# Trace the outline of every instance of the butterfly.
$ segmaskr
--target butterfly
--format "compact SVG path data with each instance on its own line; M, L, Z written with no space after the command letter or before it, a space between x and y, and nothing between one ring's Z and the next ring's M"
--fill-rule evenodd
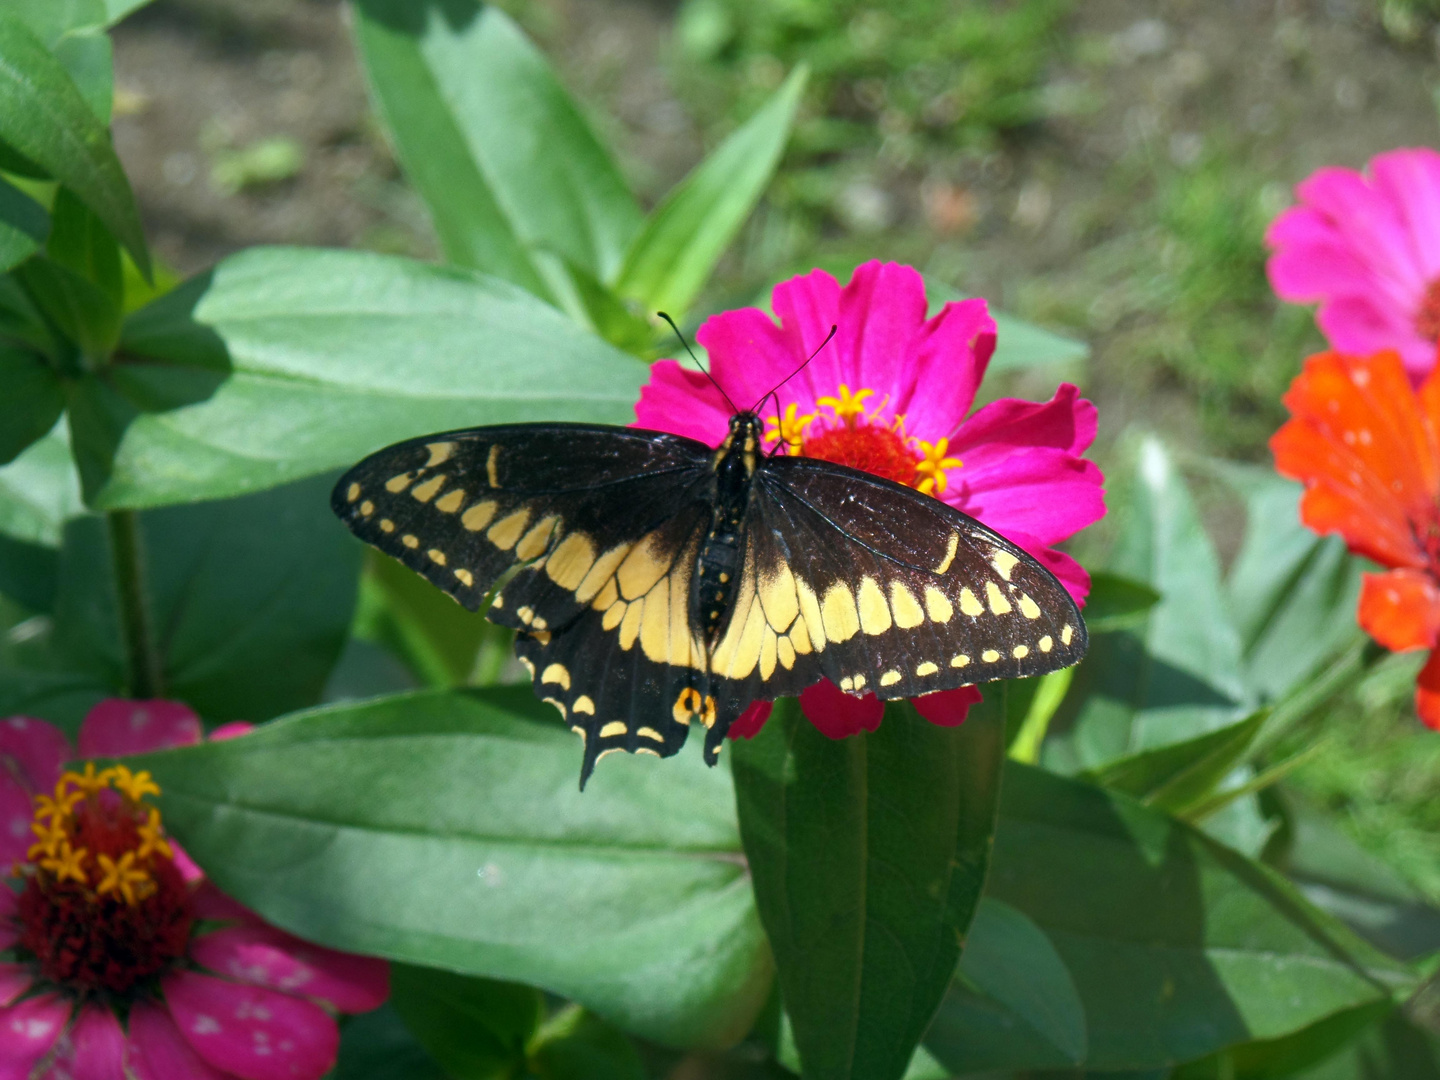
M824 678L853 694L902 699L985 681L1037 675L1075 664L1085 653L1088 637L1077 606L1061 583L1021 547L930 495L848 467L813 458L763 453L760 416L737 410L720 447L657 431L561 423L488 426L424 436L382 449L351 468L333 488L332 509L358 537L401 561L473 611L489 602L488 619L517 631L515 648L540 697L554 706L584 741L581 788L602 756L615 751L671 756L695 724L705 727L705 759L713 765L729 727L752 702L792 696Z

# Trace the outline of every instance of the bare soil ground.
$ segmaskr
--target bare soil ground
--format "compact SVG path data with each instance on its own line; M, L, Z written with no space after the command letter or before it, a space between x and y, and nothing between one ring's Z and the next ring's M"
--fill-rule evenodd
M1070 57L1049 76L1064 113L991 154L936 151L838 162L851 179L816 248L903 257L994 303L1086 337L1096 349L1085 386L1117 430L1138 417L1193 444L1201 442L1188 392L1144 358L1143 330L1154 315L1132 300L1162 250L1147 246L1153 226L1137 212L1163 176L1183 172L1216 147L1284 199L1292 183L1325 162L1355 166L1383 148L1436 143L1436 45L1400 46L1383 35L1371 0L1083 0L1072 17ZM154 246L175 269L191 273L248 244L277 243L359 246L433 257L435 247L421 203L406 187L368 109L342 3L337 0L158 0L116 29L117 147L133 178ZM672 86L674 4L655 0L532 0L521 14L614 145L642 197L653 200L700 158L706 140ZM294 176L233 191L213 182L214 167L261 141L290 139L303 156ZM733 279L755 270L738 254L726 266ZM788 251L785 258L804 263L809 251Z

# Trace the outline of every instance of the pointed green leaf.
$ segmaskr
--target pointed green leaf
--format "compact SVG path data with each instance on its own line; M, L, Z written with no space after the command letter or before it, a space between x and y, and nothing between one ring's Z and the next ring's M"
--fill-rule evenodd
M0 465L12 462L28 447L47 434L55 425L64 407L64 393L58 374L43 358L28 350L6 345L0 345L0 425Z
M145 273L149 274L149 258L137 207L127 179L112 146L107 129L61 63L22 21L0 12L0 140L74 192L103 221Z
M50 225L49 216L41 205L12 185L0 178L0 271L10 270L28 258L43 246L48 236Z
M1100 1071L1164 1069L1240 1043L1283 1038L1338 1014L1404 997L1419 978L1405 965L1382 954L1312 905L1279 875L1206 837L1203 833L1115 792L1014 763L1007 766L987 894L1021 913L1045 936L1072 980L1085 1020L1084 1058L1075 1061L1074 1010L1053 974L1044 976L1055 988L1030 1005L1016 990L1001 994L1016 954L971 940L959 978L926 1037L926 1048L955 1073L1077 1067ZM972 935L993 932L989 922L977 921Z
M703 288L720 259L768 187L786 145L807 74L804 67L799 67L749 121L733 133L662 200L631 244L614 286L619 294L640 302L649 311L665 310L680 319Z
M359 568L359 548L327 510L328 479L322 478L240 499L163 509L139 515L149 612L166 691L191 704L207 721L258 720L316 702L343 644L350 623ZM117 689L125 684L111 554L102 518L89 516L70 521L61 553L56 619L57 642L70 670L89 672Z
M400 258L357 252L273 248L248 250L134 314L121 339L124 363L110 366L95 394L87 491L97 507L140 507L238 494L350 464L372 451L405 437L473 425L534 420L628 423L647 369L527 293L492 278Z
M950 981L985 878L1004 743L1004 693L997 686L958 729L930 725L907 702L889 703L879 730L832 741L805 719L796 700L780 701L759 736L734 744L738 809L758 905L776 960L779 983L807 1079L900 1080Z
M729 1046L749 1030L772 985L772 968L739 846L729 774L724 768L707 769L696 752L665 761L624 756L605 760L582 795L578 790L579 740L527 688L423 693L319 709L265 726L247 736L139 758L161 784L166 825L222 889L278 925L329 946L490 978L523 982L569 997L628 1031L676 1046Z
M545 1003L539 990L518 984L465 976L441 970L396 964L391 966L390 1003L419 1042L453 1080L484 1080L517 1075L524 1067L527 1047L543 1018Z
M578 264L603 281L612 277L641 221L639 209L610 157L541 54L501 9L472 0L454 0L443 5L416 4L403 0L355 0L356 33L375 101L409 177L429 206L447 258L454 263L495 274L545 297L550 295L531 253L545 251Z
M69 518L83 512L78 479L71 456L65 424L61 421L7 465L0 467L0 533L21 541L58 547L64 522Z

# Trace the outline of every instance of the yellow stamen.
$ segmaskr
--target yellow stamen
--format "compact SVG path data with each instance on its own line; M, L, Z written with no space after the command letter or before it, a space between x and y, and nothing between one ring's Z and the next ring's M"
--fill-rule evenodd
M161 820L159 810L151 808L146 822L138 826L137 831L142 842L138 850L139 858L146 858L155 852L173 860L173 849L161 833Z
M848 426L853 426L854 418L864 415L864 400L874 395L874 391L870 389L862 389L852 395L848 385L842 383L839 387L840 398L822 397L817 400L817 404L830 409L837 418Z
M128 850L117 861L102 853L96 856L103 876L96 888L97 894L102 895L118 891L128 905L133 905L153 891L153 883L147 871L134 865L136 853Z
M106 769L97 774L93 762L87 762L83 773L68 771L63 773L57 786L57 795L67 794L68 785L72 784L85 796L91 795L109 786L114 770Z
M147 794L159 795L162 791L155 783L147 770L134 775L125 765L118 765L113 768L114 777L113 782L115 788L134 801L138 802Z
M44 795L35 796L34 801L36 805L35 816L37 821L49 818L58 823L69 817L73 806L84 797L80 792L70 792L63 794L59 794L54 798Z
M815 419L818 414L813 413L797 417L798 405L793 402L786 406L783 417L765 417L766 429L764 440L768 442L779 440L784 442L792 452L798 452L803 440L806 427Z
M47 825L32 820L31 826L32 832L40 839L27 850L27 859L34 860L41 856L53 856L59 844L69 840L63 822L56 821Z
M919 447L924 455L924 459L916 464L916 474L923 477L916 486L921 492L938 495L944 491L949 481L945 470L961 467L962 463L960 459L946 456L948 445L948 438L941 438L934 444L924 441L918 441Z
M62 840L59 845L59 849L53 857L40 860L39 866L53 873L58 881L63 882L69 877L82 885L88 884L88 880L82 864L88 852L86 848L73 849L68 840Z

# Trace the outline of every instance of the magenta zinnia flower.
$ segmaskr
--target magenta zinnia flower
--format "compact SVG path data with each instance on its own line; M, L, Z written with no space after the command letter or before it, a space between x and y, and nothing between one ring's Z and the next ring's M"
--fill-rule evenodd
M772 307L780 323L754 307L723 313L706 320L696 336L708 352L712 377L739 408L749 407L783 381L778 397L763 406L772 451L816 457L865 470L938 497L1008 537L1043 562L1082 603L1090 582L1083 568L1053 546L1104 515L1103 478L1097 466L1081 457L1096 433L1096 411L1071 384L1062 384L1048 403L1001 399L968 415L995 344L995 326L982 299L950 303L928 320L923 279L912 267L872 261L858 268L845 288L820 269L782 283L772 293ZM636 409L637 425L719 444L727 433L731 409L706 376L663 359L655 363ZM823 731L834 738L878 727L884 704L872 694L858 700L824 681L801 694L802 710ZM957 724L980 695L972 686L916 698L915 705L932 723ZM757 701L731 728L731 736L753 736L769 714L770 703ZM833 325L837 333L799 373L788 379L825 339Z
M1296 187L1301 204L1282 213L1269 228L1265 241L1274 250L1267 267L1272 287L1283 300L1299 303L1320 303L1316 321L1337 352L1365 356L1391 348L1399 352L1413 384L1420 382L1435 364L1437 343L1440 338L1440 154L1428 149L1399 149L1375 156L1364 173L1337 167L1321 168Z
M148 773L117 766L61 772L63 763L75 756L65 736L47 722L15 715L0 724L0 861L16 866L17 888L0 887L0 944L14 959L0 963L0 1076L111 1080L317 1080L334 1066L339 1041L334 1012L363 1012L380 1006L389 994L386 963L310 945L269 925L213 888L164 831L159 811L147 799L160 792ZM80 757L125 755L201 741L201 726L191 710L175 702L111 700L96 705L79 729ZM244 725L226 725L215 737L241 735Z

